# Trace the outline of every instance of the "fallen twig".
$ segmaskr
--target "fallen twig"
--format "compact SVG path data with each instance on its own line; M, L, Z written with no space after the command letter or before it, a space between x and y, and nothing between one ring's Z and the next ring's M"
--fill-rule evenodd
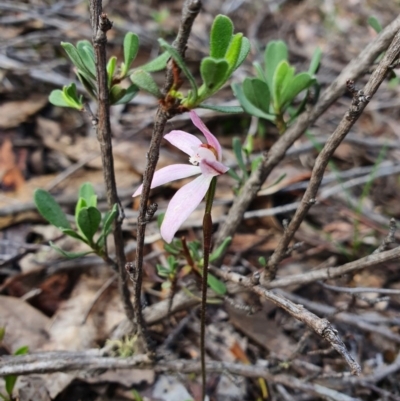
M306 309L301 305L294 304L293 302L266 289L259 285L259 272L251 277L245 277L239 274L225 271L215 268L211 268L212 272L224 280L239 284L244 287L248 288L253 292L265 299L269 300L279 307L283 309L296 319L304 323L321 337L328 341L333 348L343 357L350 368L352 374L358 375L362 370L358 364L348 352L343 342L340 338L337 332L331 325L328 320L320 318Z

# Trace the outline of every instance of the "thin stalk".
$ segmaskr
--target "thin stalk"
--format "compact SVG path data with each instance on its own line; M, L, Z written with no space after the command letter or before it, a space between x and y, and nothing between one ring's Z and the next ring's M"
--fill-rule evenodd
M106 189L107 203L110 211L115 204L120 205L117 192L112 147L112 140L110 118L110 108L106 64L107 66L106 53L106 49L107 39L106 32L111 29L112 25L106 14L102 13L102 0L90 0L90 15L93 32L93 42L96 60L96 75L98 91L98 112L96 129L101 151L101 156ZM132 323L134 320L134 312L127 283L127 276L125 270L125 258L123 238L121 225L123 220L119 218L115 220L113 227L113 234L115 246L116 260L119 276L119 290L122 300L126 316ZM120 215L123 215L122 209L120 207Z
M133 306L138 323L138 334L144 341L146 349L150 350L150 346L144 319L140 300L143 274L144 240L145 238L147 205L150 193L150 188L156 166L158 161L161 142L164 133L164 129L167 122L176 112L176 104L166 105L160 104L155 117L151 141L147 155L147 162L143 178L143 187L140 201L140 205L138 219L136 261L136 265L133 271L134 291L134 299ZM177 37L174 42L173 46L182 57L184 57L188 39L191 31L192 25L201 8L201 0L186 0L183 6L181 22ZM174 82L173 66L170 62L167 69L163 91L166 97Z
M206 314L207 292L207 281L208 275L209 257L211 249L212 229L212 220L211 213L216 187L217 178L213 177L206 195L206 206L203 221L203 257L204 259L202 275L202 286L201 309L200 345L202 380L202 401L204 401L206 394L206 375L205 352L205 324Z

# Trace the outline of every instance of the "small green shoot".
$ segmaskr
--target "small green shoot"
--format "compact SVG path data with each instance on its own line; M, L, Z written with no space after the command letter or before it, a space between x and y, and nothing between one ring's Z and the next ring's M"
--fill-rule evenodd
M110 105L126 104L131 101L137 94L141 87L133 83L129 85L119 85L123 80L132 74L135 70L131 68L132 64L136 57L139 49L139 38L135 33L129 32L124 36L123 47L123 55L124 59L118 67L118 59L114 56L110 57L107 64L107 71ZM76 46L67 42L62 42L61 45L75 68L75 72L79 80L85 89L89 97L97 101L97 92L95 54L93 46L88 40L82 40L77 42ZM52 91L49 97L49 102L56 106L74 108L80 110L84 110L84 103L82 95L78 95L76 85L73 83L66 86L61 90L57 89ZM147 73L153 71L158 71L165 68L169 54L163 54L140 68Z
M80 257L92 253L94 253L102 257L106 257L106 251L105 247L106 239L112 229L112 224L116 217L117 213L117 204L110 211L102 215L97 206L97 196L91 183L84 183L80 188L78 198L75 209L75 221L76 229L73 229L64 212L53 196L43 189L37 189L34 194L34 201L37 208L42 217L65 234L86 244L91 248L85 252L74 253L63 250L51 242L50 244L53 248L64 256L70 259ZM100 228L100 233L95 240L95 236L98 232Z
M236 113L244 111L241 107L220 106L208 105L203 102L217 92L226 83L233 73L243 62L247 56L250 50L250 41L240 33L233 34L234 27L231 20L227 17L219 14L214 20L211 30L210 39L210 51L209 55L202 59L200 65L200 72L202 79L202 84L199 86L189 69L184 59L173 46L167 43L164 39L160 38L159 41L161 47L174 61L190 84L191 88L186 94L179 91L180 83L174 82L168 94L168 96L179 100L181 107L188 109L193 109L197 107L202 107L227 113ZM156 86L153 79L148 76L143 75L146 65L136 71L130 76L133 83L154 96L160 98L160 91Z
M315 74L320 64L321 52L318 48L312 58L308 72L295 73L295 68L290 65L288 61L288 50L284 41L271 41L267 46L264 53L264 66L259 63L255 63L256 77L245 79L242 85L236 83L231 86L235 95L246 112L254 116L271 121L278 127L280 134L286 130L288 124L304 110L309 89L313 86L318 86ZM290 109L297 96L306 90L299 108L292 113Z

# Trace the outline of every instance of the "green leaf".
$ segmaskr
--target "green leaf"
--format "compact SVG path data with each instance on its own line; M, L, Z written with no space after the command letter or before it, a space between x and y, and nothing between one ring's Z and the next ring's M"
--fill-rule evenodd
M268 86L265 82L257 78L246 78L243 83L243 92L249 102L259 109L268 114L270 109L270 94Z
M126 89L121 87L120 85L114 85L111 89L109 94L110 104L113 105L118 104L118 103L126 94Z
M6 391L7 393L10 397L10 399L13 399L12 394L17 380L18 376L14 375L9 375L4 377Z
M235 95L241 104L244 110L251 115L261 118L263 118L273 122L275 120L275 116L272 114L266 113L255 106L247 99L243 92L243 88L237 83L233 83L235 84L232 84L232 88Z
M259 262L261 266L265 267L267 264L267 262L264 256L260 256L258 259L258 263Z
M258 78L263 81L266 82L266 78L264 69L263 68L259 62L254 62L253 65L256 71L257 78Z
M107 71L108 87L111 87L111 85L115 70L116 68L117 60L118 59L114 56L110 58L107 64Z
M60 107L71 107L70 102L66 98L63 91L58 89L52 91L49 96L49 102L54 105Z
M71 43L65 42L61 42L61 46L62 46L73 63L78 69L82 71L87 73L90 76L95 79L95 78L89 69L90 68L86 66L82 60L78 51Z
M18 355L24 355L28 353L29 351L29 346L22 346L16 350L13 355L17 356Z
M78 217L80 210L84 208L84 207L88 207L88 205L85 199L79 197L75 207L75 213L74 218L75 216L75 221L77 224Z
M97 100L96 89L97 89L96 84L87 74L82 72L83 71L77 71L76 74L78 78L90 96L95 100Z
M224 58L232 38L233 32L234 27L232 21L227 16L221 15L217 15L213 23L211 28L210 41L210 56L217 59Z
M140 69L141 69L148 72L154 72L159 71L165 68L168 60L171 56L170 56L169 52L166 51L151 61L141 66Z
M77 219L77 225L80 230L86 239L91 243L94 235L97 231L99 227L101 220L101 213L97 208L93 207L84 207L79 211Z
M112 102L113 105L126 104L130 102L136 95L139 91L139 87L137 85L133 84L126 89L124 89L125 91L125 95L124 93L123 97L116 101ZM115 85L112 89L110 95L112 99L113 93L113 89L114 91Z
M143 70L135 70L131 76L130 77L131 81L141 89L151 94L157 98L161 99L162 95L157 85L151 75L147 72Z
M376 17L372 16L371 15L368 19L368 24L377 32L375 33L380 33L382 30L383 29L380 23Z
M53 90L49 97L49 101L54 105L60 107L66 107L75 108L81 111L83 107L82 102L82 97L77 95L76 86L73 82L69 86L64 86L62 91L60 90Z
M235 68L238 58L240 54L242 41L243 39L243 35L242 33L238 33L233 36L233 37L230 43L224 58L228 63L229 65L229 73L231 73Z
M210 57L207 57L202 60L200 68L201 75L204 83L204 94L212 93L219 88L226 82L229 65L227 61L222 59L218 60Z
M87 240L84 238L78 233L72 229L66 228L61 228L60 230L65 234L71 237L79 240L85 243L87 243Z
M223 242L219 246L216 250L214 250L210 256L210 263L211 263L219 258L225 251L229 246L232 240L232 237L228 236L230 237L225 238Z
M264 56L265 58L266 77L267 83L270 89L271 94L272 92L273 84L272 84L275 71L278 65L284 60L288 60L288 50L286 45L284 41L278 40L280 41L273 41L269 42L266 48Z
M246 180L248 177L248 175L245 163L244 163L242 151L242 145L239 138L235 137L234 137L232 141L233 149L239 167L242 171L245 178Z
M233 113L231 114L243 113L243 108L239 106L223 106L207 104L202 103L197 106L199 108L207 109L224 113Z
M64 86L63 90L68 96L71 99L77 104L81 104L81 98L79 97L75 83L71 83L70 85L66 86Z
M96 207L97 205L97 196L93 186L90 182L85 182L80 186L79 191L79 195L78 193L79 198L83 198L86 202L86 206L91 206Z
M78 41L76 47L80 57L87 70L90 72L91 78L95 79L96 75L96 71L95 58L94 50L92 44L87 40L80 40L82 41Z
M187 66L184 60L174 47L170 45L164 40L162 38L158 39L159 42L161 47L169 53L178 66L188 79L192 89L193 93L192 97L194 102L197 100L198 94L198 88L195 80L193 76Z
M213 291L219 295L225 295L226 291L227 291L226 286L224 283L217 278L211 274L209 273L207 277L207 282L210 287Z
M264 157L260 156L256 158L257 159L252 160L251 165L251 172L253 172L257 169L261 162L262 162L263 158Z
M3 341L6 331L5 327L0 327L0 344Z
M294 67L290 67L287 61L283 60L276 68L272 83L272 90L273 104L275 113L281 113L283 106L282 97L284 89L288 86L294 75Z
M135 33L129 32L125 35L124 40L123 46L124 56L124 65L122 71L122 76L126 76L131 65L133 61L136 57L139 47L139 39L138 37Z
M282 107L292 102L296 96L304 90L309 88L315 81L310 75L309 73L304 72L295 76L291 81L283 90L281 99L281 103Z
M173 255L179 255L180 251L173 243L171 244L164 243L164 250L169 253Z
M65 214L62 210L60 206L53 197L46 191L42 189L37 189L34 193L34 202L39 212L43 218L56 227L61 228L70 228L70 223L69 223Z
M232 178L240 183L242 180L239 176L233 169L229 169L227 172L228 175Z
M247 37L243 37L241 43L241 47L240 52L235 65L234 70L236 70L244 61L249 53L251 49L251 45L249 40Z
M317 47L314 52L311 60L309 68L308 73L313 76L315 74L316 74L319 68L321 59L322 57L322 52L320 48L318 47Z
M51 247L65 257L69 259L72 259L82 257L95 252L92 251L92 250L84 252L79 252L77 253L65 251L57 246L51 241L49 243Z

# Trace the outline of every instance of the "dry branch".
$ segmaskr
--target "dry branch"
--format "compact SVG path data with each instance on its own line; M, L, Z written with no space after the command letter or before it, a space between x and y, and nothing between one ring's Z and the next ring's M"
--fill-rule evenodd
M211 268L212 272L224 280L239 284L244 287L249 289L261 297L270 301L287 312L296 319L304 323L317 334L329 342L332 347L343 357L350 368L352 374L358 375L362 370L358 364L348 352L344 344L340 338L337 332L331 325L328 320L320 318L306 309L301 305L295 304L289 300L270 291L258 284L259 280L257 273L251 277L245 277L236 273L224 271L216 268Z
M325 280L337 277L366 268L375 267L381 265L382 263L386 263L394 261L400 258L400 247L387 251L375 254L372 254L365 257L338 267L330 267L312 271L296 275L292 275L287 277L278 278L270 282L263 282L263 286L268 289L285 287L293 285L301 285L321 280Z
M98 139L100 146L107 200L109 211L116 204L120 205L117 191L114 166L114 161L112 149L112 135L110 121L110 110L107 71L107 65L106 50L107 38L106 33L112 26L106 15L102 11L102 0L90 0L90 16L93 33L93 41L96 63L96 78L97 82L98 110L96 130ZM133 308L127 283L127 276L124 269L126 260L125 261L124 245L121 225L122 221L118 218L114 223L113 228L113 234L119 277L119 290L127 318L133 323L135 317ZM123 214L121 208L119 213Z
M10 375L8 374L23 375L39 373L65 372L75 370L120 369L142 368L147 369L152 368L157 373L200 373L201 369L200 362L184 360L178 360L169 362L159 361L155 366L151 366L149 358L143 355L126 358L115 358L102 356L101 351L93 350L79 353L55 352L14 357L4 357L0 359L0 376ZM227 373L252 378L262 378L276 383L280 383L288 387L318 396L327 397L336 401L359 401L358 399L351 397L332 389L317 384L307 383L295 378L284 375L274 375L265 367L254 365L254 366L235 363L217 362L206 362L206 367L208 372Z

